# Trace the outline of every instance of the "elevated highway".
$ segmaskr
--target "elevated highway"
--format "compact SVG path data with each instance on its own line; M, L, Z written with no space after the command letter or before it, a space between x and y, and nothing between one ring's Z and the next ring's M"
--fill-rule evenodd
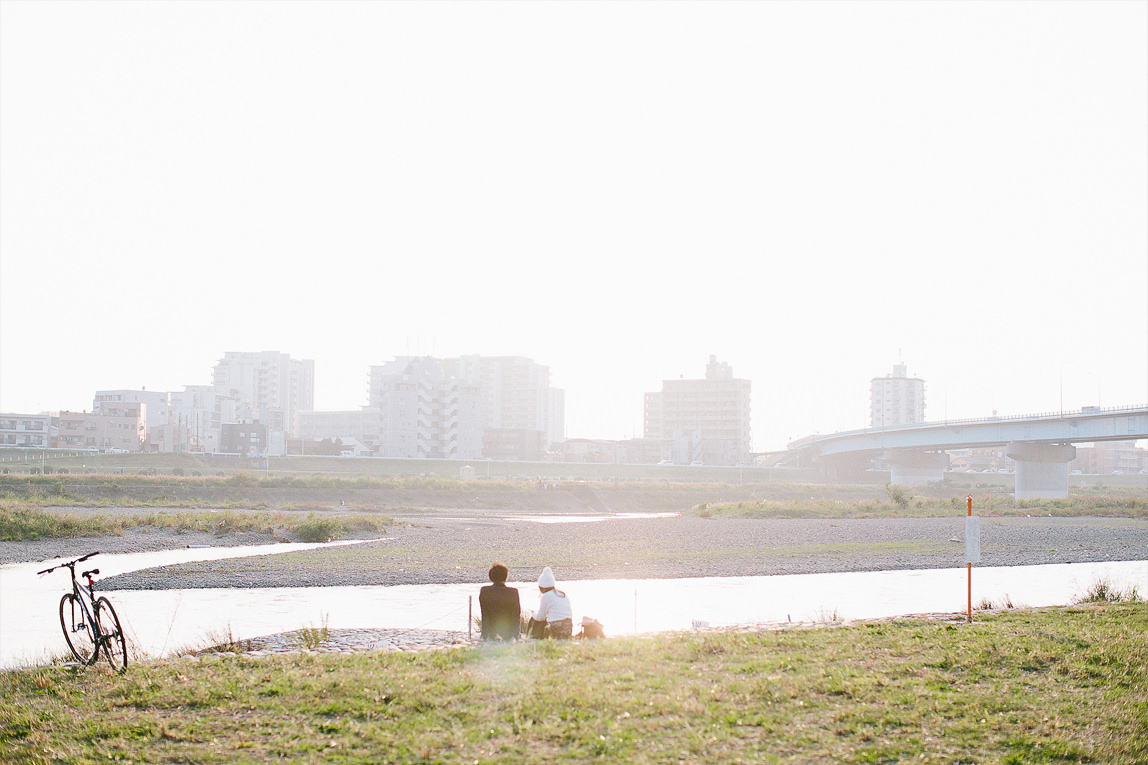
M940 481L949 462L947 450L1002 446L1016 465L1016 494L1018 498L1067 496L1068 464L1077 456L1074 444L1116 440L1123 441L1148 438L1148 405L1105 408L1089 407L1076 411L924 423L809 436L789 444L789 451L801 465L817 465L831 474L838 475L863 469L876 457L890 464L892 483L910 485Z

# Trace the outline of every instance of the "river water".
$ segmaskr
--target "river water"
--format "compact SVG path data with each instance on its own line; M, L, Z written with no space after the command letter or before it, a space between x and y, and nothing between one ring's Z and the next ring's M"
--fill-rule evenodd
M863 619L927 612L965 612L968 598L968 572L964 567L950 569L661 580L586 580L559 583L572 601L576 624L584 615L600 619L609 635L690 629L699 623L714 626ZM313 626L467 630L471 606L477 615L478 584L446 585L120 591L108 593L132 642L147 655L161 657L227 637L242 639ZM67 652L60 630L57 603L68 585L66 569L40 578L34 573L52 563L0 566L0 668L27 666ZM1008 599L1016 608L1069 604L1102 578L1122 592L1136 587L1141 596L1148 594L1148 561L972 568L972 594L974 609L987 600L999 607ZM101 555L86 563L100 568L103 576L182 562L279 553L318 545L286 545L178 550L120 555ZM536 606L536 584L517 582L525 609Z

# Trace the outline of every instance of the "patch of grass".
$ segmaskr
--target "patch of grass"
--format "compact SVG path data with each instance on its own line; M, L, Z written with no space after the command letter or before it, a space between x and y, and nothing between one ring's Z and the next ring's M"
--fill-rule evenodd
M976 607L979 610L1008 609L1012 609L1016 608L1010 596L1006 593L1002 598L998 604L988 598L983 598Z
M330 632L328 626L328 615L324 613L321 626L317 627L310 625L305 626L296 631L293 636L296 644L302 648L314 650L324 643L330 636Z
M589 641L526 643L416 653L300 654L191 663L177 660L133 665L125 676L97 668L73 674L56 668L13 671L0 676L0 747L6 762L128 760L143 762L313 761L427 763L549 762L717 763L740 762L1145 762L1148 758L1145 699L1148 695L1148 603L1106 603L1033 611L1011 611L980 617L972 624L919 619L765 632L688 633Z
M1078 603L1106 603L1137 602L1141 600L1138 590L1135 586L1127 590L1119 590L1108 578L1102 577L1092 583L1084 593L1074 601Z
M64 537L120 535L131 520L122 518L86 517L51 513L30 507L0 507L0 541L20 541Z
M838 609L836 608L829 609L829 608L822 607L816 615L815 620L816 622L825 624L828 623L836 623L842 621Z
M321 518L312 513L308 518L297 526L296 531L302 541L307 542L327 542L341 538L346 535L346 529L339 518Z
M301 519L300 514L282 511L246 512L231 510L206 510L150 513L133 516L82 516L77 514L53 512L32 507L0 507L0 541L18 541L53 538L122 535L127 528L150 527L186 532L207 532L219 536L239 532L266 532L274 536L277 530L297 534L304 542L323 542L346 537L352 531L379 533L393 522L393 517L381 514L332 512L324 518L314 512Z
M198 647L185 647L175 652L175 655L193 654L206 652L215 653L240 653L250 650L253 642L249 639L240 639L234 633L229 623L226 628L210 631L206 635L202 644Z
M136 488L175 489L313 489L334 490L352 493L357 490L397 489L415 491L478 491L489 490L525 492L536 490L533 484L521 482L486 480L479 482L463 482L457 479L434 476L383 477L330 475L321 473L261 475L240 471L227 476L189 476L173 472L163 474L145 473L123 474L71 474L64 470L66 478L40 474L0 475L0 494L19 496L28 500L47 498L58 502L61 497L75 499L67 487L100 488L106 490Z

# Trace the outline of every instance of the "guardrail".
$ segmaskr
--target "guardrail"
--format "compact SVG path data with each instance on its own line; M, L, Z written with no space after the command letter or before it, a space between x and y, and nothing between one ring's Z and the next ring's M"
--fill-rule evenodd
M786 449L798 449L820 440L879 432L898 432L973 424L985 424L1001 422L1013 422L1025 420L1034 421L1099 416L1136 412L1141 413L1148 412L1148 404L1110 407L1086 407L1076 410L1014 415L994 416L979 418L948 419L901 425L875 427L807 436L790 443Z

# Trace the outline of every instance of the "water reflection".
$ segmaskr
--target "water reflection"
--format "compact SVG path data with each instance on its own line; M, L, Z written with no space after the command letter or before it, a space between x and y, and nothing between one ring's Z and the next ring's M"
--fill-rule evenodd
M584 523L599 522L617 519L639 519L677 517L681 513L673 512L662 512L660 513L614 513L607 515L573 515L569 514L553 515L529 515L507 516L507 520L530 522L545 524L570 523Z
M49 656L68 652L59 625L58 603L62 595L71 589L67 571L63 569L41 577L35 573L66 559L61 558L34 563L25 563L0 566L0 667L7 668ZM196 561L265 555L357 543L344 541L324 544L294 543L205 548L201 547L127 554L100 554L87 564L101 571L99 579L152 567ZM120 614L127 630L137 629L149 634L159 612L165 611L169 597L156 593L142 593L153 597L140 599L139 610L131 614ZM156 645L141 643L150 655L163 655L162 642ZM124 601L117 591L107 595L117 606ZM188 625L177 624L172 627L176 634L187 630Z
M543 524L586 523L603 522L613 520L623 520L646 519L678 517L682 514L678 512L624 512L589 514L576 514L561 512L546 514L533 514L501 515L497 516L497 520L538 523ZM464 521L473 522L480 519L474 515L456 516L436 516L436 520L443 521Z
M861 619L925 612L964 612L967 602L967 573L964 568L883 572L662 580L610 580L566 581L561 584L572 600L576 622L586 615L604 622L608 635L688 629L695 620L715 626L742 624ZM130 636L147 654L160 657L215 636L252 637L327 623L331 628L378 627L467 630L470 596L476 613L478 584L448 585L138 591L117 591L110 594ZM1121 590L1137 587L1141 595L1148 593L1148 561L973 568L973 607L985 600L1031 607L1069 603L1102 577ZM65 652L55 608L67 578L33 576L38 564L0 567L0 666L16 666ZM99 562L106 573L177 562L172 553L150 553L146 563L112 561L136 556L107 556ZM532 582L518 583L526 609L537 603L537 586ZM277 546L264 552L282 552L286 546Z

